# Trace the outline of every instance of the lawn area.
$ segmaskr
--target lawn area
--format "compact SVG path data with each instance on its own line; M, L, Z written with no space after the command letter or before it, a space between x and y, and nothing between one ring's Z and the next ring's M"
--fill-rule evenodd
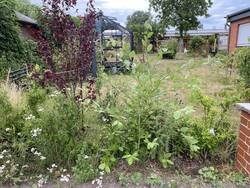
M222 65L215 61L215 59L210 57L208 58L199 58L187 57L183 55L178 59L172 60L164 60L158 58L157 55L150 55L149 59L150 63L149 69L154 77L162 80L161 84L161 88L165 93L165 99L174 101L178 101L182 106L194 106L196 110L195 114L199 116L202 110L197 103L192 100L192 89L197 87L200 88L204 95L205 95L219 99L221 98L219 94L222 92L226 92L237 93L237 83L239 78L235 71L229 74L226 69L222 67ZM110 89L110 83L117 86L122 85L131 84L135 81L128 75L110 75L106 85L105 86ZM234 122L237 128L239 123L239 111L235 108L231 108L232 114L231 118Z

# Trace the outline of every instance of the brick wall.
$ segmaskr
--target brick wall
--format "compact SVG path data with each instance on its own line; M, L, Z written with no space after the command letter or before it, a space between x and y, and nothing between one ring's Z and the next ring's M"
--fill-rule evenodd
M236 169L241 172L245 174L250 175L250 107L248 111L245 107L249 107L250 105L250 104L245 104L244 103L245 106L243 109L241 104L241 106L239 106L242 111L241 113L241 117L239 133L238 140L237 150L236 163Z
M230 53L234 51L237 47L238 33L240 23L241 24L250 23L250 17L243 19L233 22L229 25L231 25L230 27L229 42L229 51Z

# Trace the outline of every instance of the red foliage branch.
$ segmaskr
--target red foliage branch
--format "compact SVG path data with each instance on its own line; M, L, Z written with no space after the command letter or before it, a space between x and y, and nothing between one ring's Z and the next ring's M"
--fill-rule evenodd
M76 94L76 87L78 84L82 88L84 80L86 80L91 68L91 64L93 61L95 45L95 40L96 36L95 31L95 24L96 16L95 9L93 5L93 0L89 0L84 18L79 27L66 12L75 6L77 2L76 0L43 0L44 4L42 11L43 15L41 21L45 28L42 33L38 33L39 43L39 50L47 69L42 76L37 74L34 76L41 84L46 85L50 84L54 85L60 89L63 90L71 84L73 87L74 94Z

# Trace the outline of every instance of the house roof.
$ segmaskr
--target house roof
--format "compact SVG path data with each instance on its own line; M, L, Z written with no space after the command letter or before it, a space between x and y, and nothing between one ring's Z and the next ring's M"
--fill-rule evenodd
M191 36L211 36L216 34L223 35L228 35L229 33L229 31L225 29L201 29L197 30L191 30L187 31L186 35ZM175 30L167 30L165 36L168 37L178 37L180 36L179 31Z
M229 23L230 22L236 21L247 17L250 17L250 7L245 9L244 9L228 15L226 17Z
M27 16L26 16L23 14L19 12L15 11L17 18L19 22L28 23L28 24L37 25L37 21Z

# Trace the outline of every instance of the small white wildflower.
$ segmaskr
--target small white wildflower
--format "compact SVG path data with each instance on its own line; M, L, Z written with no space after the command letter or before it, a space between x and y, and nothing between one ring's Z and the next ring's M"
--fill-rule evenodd
M12 129L9 128L4 129L7 131L5 132L8 132Z
M0 157L0 159L3 159L4 157L5 156L1 154Z
M39 176L40 179L38 181L38 187L42 187L45 183L46 185L46 181L42 176L42 175Z
M16 134L19 136L21 136L21 133Z
M44 108L40 107L39 107L37 111L39 112L43 112L44 110Z
M37 150L35 148L31 148L31 152L33 153Z
M67 169L63 169L63 172L67 172Z
M2 153L3 155L8 152L7 150L3 150Z
M43 129L38 128L36 129L31 130L32 137L36 137L41 134L42 130Z
M51 173L53 173L53 168L47 168L47 170Z
M109 121L108 120L107 118L103 117L102 116L102 120L105 122Z
M27 116L26 115L25 120L34 120L35 118L35 116L31 114Z
M60 180L62 182L69 182L70 178L70 175L68 174L66 175L61 175Z
M10 160L8 160L7 159L6 164L9 164L10 162Z
M209 130L209 133L214 136L215 136L215 132L214 128L213 128Z
M90 157L86 155L85 154L84 159L88 159Z
M42 160L46 160L46 157L42 156L39 158Z
M35 151L34 155L36 155L40 157L42 154L40 152L36 151Z
M5 165L1 165L3 166L0 166L0 174L2 174L4 169L5 169Z
M59 95L61 93L59 91L55 91L54 94L55 95Z
M56 96L57 95L52 94L48 96L52 98Z
M28 168L30 166L26 165L23 165L22 168Z
M52 164L52 168L57 168L57 165L56 164Z

